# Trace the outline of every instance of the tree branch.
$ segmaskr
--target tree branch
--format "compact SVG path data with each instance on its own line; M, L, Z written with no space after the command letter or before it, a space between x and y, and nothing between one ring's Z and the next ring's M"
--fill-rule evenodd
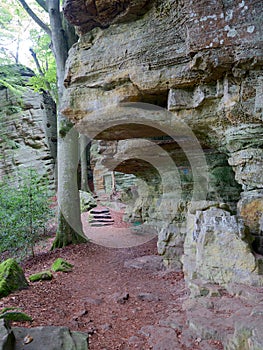
M43 70L42 70L38 59L36 54L32 48L29 49L36 65L38 71L41 76L44 76L44 74Z
M46 1L47 0L35 0L38 4L40 6L47 12L48 12L48 7Z
M27 4L25 0L18 0L28 14L43 30L51 37L51 31L48 25L45 24L32 10Z

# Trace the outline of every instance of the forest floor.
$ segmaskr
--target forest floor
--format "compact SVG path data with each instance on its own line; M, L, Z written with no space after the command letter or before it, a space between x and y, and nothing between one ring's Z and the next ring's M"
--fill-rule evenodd
M70 273L56 272L52 280L33 283L29 283L29 288L12 294L0 300L0 307L19 307L34 319L32 323L14 323L20 326L33 327L41 325L68 326L71 330L82 331L89 334L89 350L118 350L137 349L142 350L157 349L161 350L210 349L222 349L221 342L212 341L203 347L201 340L193 336L188 336L187 342L182 336L181 324L185 323L186 317L182 304L188 299L188 291L185 285L182 271L163 270L157 255L156 237L148 236L144 243L136 245L133 237L124 248L123 243L134 235L126 223L122 223L122 213L115 213L113 214L115 225L105 228L91 228L85 219L84 227L86 234L106 236L110 235L118 242L122 239L122 248L114 248L96 244L92 242L49 251L53 239L33 258L28 259L22 264L27 278L30 274L49 269L56 258L61 257L75 266ZM177 316L171 323L171 313Z

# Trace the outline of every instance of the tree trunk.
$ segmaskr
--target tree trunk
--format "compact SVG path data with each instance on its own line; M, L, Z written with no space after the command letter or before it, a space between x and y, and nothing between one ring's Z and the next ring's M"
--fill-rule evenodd
M79 143L80 145L80 151L81 169L81 190L86 192L89 191L88 184L88 173L87 158L87 154L86 150L88 141L88 139L86 135L81 134L80 137Z
M57 152L57 177L58 189L57 193L59 206L58 213L58 228L56 238L52 247L63 247L69 244L86 241L83 233L80 215L80 203L77 182L78 148L78 136L77 132L73 132L73 125L61 114L60 109L61 101L64 90L64 83L65 65L69 49L76 40L74 29L70 24L63 27L63 17L60 12L60 0L47 0L49 1L35 0L43 9L49 13L50 27L47 25L34 13L25 0L18 0L29 15L51 38L52 44L52 50L56 60L57 74L58 99L57 104L57 139L58 143Z
M69 49L66 36L62 24L62 20L59 7L59 0L48 0L48 8L52 37L52 48L55 56L57 68L58 90L58 104L57 123L58 137L57 160L57 169L58 189L57 193L58 201L58 227L55 241L54 242L52 248L63 247L72 243L81 243L86 241L83 233L80 212L80 202L77 181L78 151L78 134L71 123L60 113L60 102L62 98L64 90L64 83L65 65Z
M57 163L58 177L58 203L59 207L58 218L58 227L55 240L52 247L53 249L71 244L87 242L82 230L82 224L80 218L80 201L77 183L78 150L78 132L72 127L65 137L59 137L58 148L58 155L59 159Z

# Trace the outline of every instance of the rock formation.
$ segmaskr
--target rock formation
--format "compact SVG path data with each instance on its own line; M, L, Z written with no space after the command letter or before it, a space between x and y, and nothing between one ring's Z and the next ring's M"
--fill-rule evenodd
M29 350L35 349L40 347L47 350L55 349L66 350L66 349L79 350L81 349L86 350L88 349L88 335L81 332L74 331L70 331L67 327L57 327L53 326L41 327L30 328L30 331L28 328L18 327L11 328L6 321L0 319L0 350L19 350L25 349L25 347Z
M0 87L1 130L0 145L1 152L0 165L0 178L5 175L11 175L20 168L34 168L41 174L49 174L50 181L54 184L54 167L56 155L56 111L53 101L48 94L38 94L29 89L24 92L22 97L17 96L4 87Z
M158 248L168 265L180 266L186 235L189 248L196 244L194 236L186 222L189 216L196 223L201 220L203 233L202 240L206 238L213 222L214 233L220 235L224 230L223 226L217 225L218 217L226 223L235 222L230 231L225 231L224 249L230 254L235 248L243 258L242 263L237 256L236 263L245 267L240 276L241 281L246 282L249 271L259 271L252 252L263 254L262 213L263 204L262 157L263 132L262 117L263 106L262 39L262 3L255 0L249 2L241 0L216 2L168 0L154 1L92 1L68 0L65 7L65 13L71 23L79 27L80 38L70 51L65 78L66 91L63 103L63 113L74 122L78 130L93 139L116 142L114 152L105 156L104 163L109 169L134 174L142 180L147 189L136 210L141 213L142 219L155 225L159 232ZM202 245L202 251L198 257L193 250L193 259L207 259L205 263L195 265L195 271L199 278L209 281L213 273L208 257L209 251L218 243L215 239L212 245ZM193 274L191 264L186 264L185 273ZM221 269L220 251L215 268ZM239 229L242 225L245 233L240 236ZM242 265L247 258L251 262L246 266ZM197 209L191 212L191 202ZM230 235L235 242L229 243ZM227 282L216 279L215 283Z
M0 298L1 298L8 295L12 292L18 290L28 287L28 283L25 277L24 273L22 269L14 259L10 258L0 264Z

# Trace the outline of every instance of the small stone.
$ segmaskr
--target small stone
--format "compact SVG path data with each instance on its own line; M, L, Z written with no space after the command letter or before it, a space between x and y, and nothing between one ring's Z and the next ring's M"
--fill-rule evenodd
M111 329L112 329L112 325L110 324L103 324L105 325L101 325L100 327L103 331L107 331Z
M202 340L199 336L195 341L196 344L198 345Z
M139 293L137 297L139 300L146 301L150 302L155 301L155 302L160 301L160 298L157 296L151 293Z
M125 293L119 294L121 293L115 293L113 297L114 297L115 301L120 304L123 304L127 302L129 298L129 293Z
M97 305L101 305L103 303L103 299L97 298L92 298L88 297L82 300L84 301L84 302L88 304Z
M142 269L150 271L160 271L164 270L163 259L161 256L153 255L149 255L151 256L145 256L132 259L125 261L124 266L125 268L129 268Z

